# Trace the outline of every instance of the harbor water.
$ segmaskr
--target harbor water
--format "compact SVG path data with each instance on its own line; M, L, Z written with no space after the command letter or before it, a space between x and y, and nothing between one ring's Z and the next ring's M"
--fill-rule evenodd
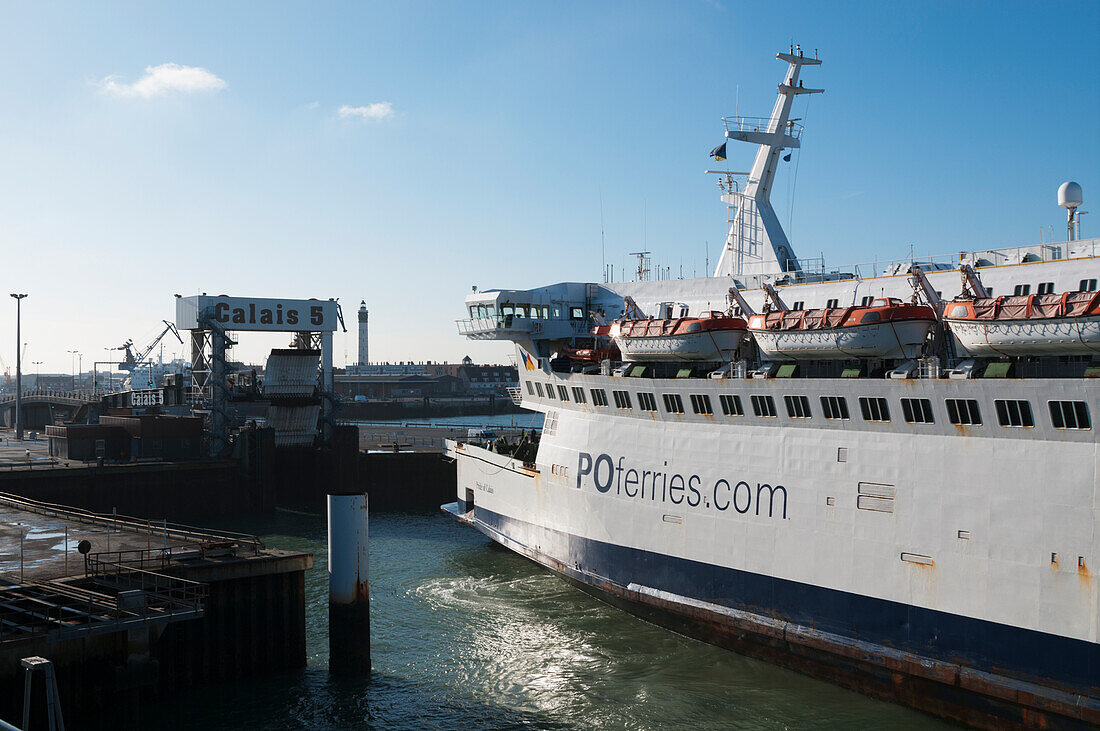
M302 670L263 679L188 691L143 705L135 727L154 729L503 729L522 728L573 729L726 728L765 729L932 728L940 725L926 716L679 636L603 604L531 562L495 545L482 535L433 511L420 513L379 513L371 515L371 611L373 672L369 679L334 678L328 673L326 541L324 516L282 512L260 517L234 519L226 524L259 534L268 546L313 552L316 568L306 573L308 666ZM102 719L102 728L117 728L117 716Z

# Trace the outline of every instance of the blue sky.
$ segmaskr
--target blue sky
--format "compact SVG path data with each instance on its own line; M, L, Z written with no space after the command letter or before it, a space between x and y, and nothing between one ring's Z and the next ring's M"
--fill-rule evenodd
M461 340L453 325L469 287L530 287L562 280L601 280L601 197L608 261L620 269L643 243L674 274L702 274L708 242L712 265L724 235L724 216L706 154L722 140L722 114L768 115L784 66L773 55L793 42L819 51L824 64L804 72L806 85L825 87L826 94L799 100L794 116L805 117L804 147L781 171L773 199L798 254L841 264L904 256L911 243L922 255L1035 241L1041 228L1065 232L1055 189L1066 178L1082 183L1087 205L1100 193L1100 71L1095 50L1100 24L1098 3L749 3L682 0L678 2L252 3L31 3L6 7L0 37L0 283L4 292L23 291L27 362L43 361L42 371L69 371L69 350L83 351L85 366L128 337L144 343L173 315L173 292L341 299L350 317L362 298L371 309L372 360L503 360L508 349ZM0 308L0 357L14 362L14 302ZM244 335L236 357L256 362L282 340ZM355 362L356 345L353 331L337 338L336 363ZM731 144L731 165L749 165L753 149ZM1084 235L1100 233L1100 222L1084 217Z

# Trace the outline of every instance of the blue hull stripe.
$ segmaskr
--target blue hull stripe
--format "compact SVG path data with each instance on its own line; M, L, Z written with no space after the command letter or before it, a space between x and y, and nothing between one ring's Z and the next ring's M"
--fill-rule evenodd
M634 583L723 606L751 612L874 644L984 671L1094 697L1100 687L1100 644L1084 641L836 590L621 546L568 534L519 521L474 505L474 515L479 522L521 544L568 566L598 575L623 588Z

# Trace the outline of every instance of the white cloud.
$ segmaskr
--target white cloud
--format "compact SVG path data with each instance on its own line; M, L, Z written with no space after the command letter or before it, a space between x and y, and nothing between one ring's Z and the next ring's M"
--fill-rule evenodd
M393 117L394 111L390 102L378 102L363 106L354 107L346 105L340 107L338 111L338 115L341 119L356 118L366 120L381 120Z
M104 78L100 85L105 92L120 97L140 97L146 99L174 92L182 93L217 92L227 87L226 82L205 68L186 66L174 63L165 63L160 65L146 67L144 76L130 84L119 81L118 77L112 76Z

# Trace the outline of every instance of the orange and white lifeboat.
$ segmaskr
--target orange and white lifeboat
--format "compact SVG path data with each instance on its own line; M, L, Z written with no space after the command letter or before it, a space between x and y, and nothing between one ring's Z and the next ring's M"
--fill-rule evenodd
M944 312L944 318L957 342L969 355L977 356L1074 355L1100 353L1100 292L1072 292L1068 293L973 299L948 303Z
M693 361L717 362L733 360L746 333L746 324L743 319L728 316L718 311L707 311L696 317L658 319L616 320L611 324L609 335L621 352L624 361Z
M764 358L771 360L802 360L868 358L908 359L919 357L924 343L936 320L935 310L927 306L906 304L895 298L875 299L869 306L810 310L783 310L750 316L748 326Z

